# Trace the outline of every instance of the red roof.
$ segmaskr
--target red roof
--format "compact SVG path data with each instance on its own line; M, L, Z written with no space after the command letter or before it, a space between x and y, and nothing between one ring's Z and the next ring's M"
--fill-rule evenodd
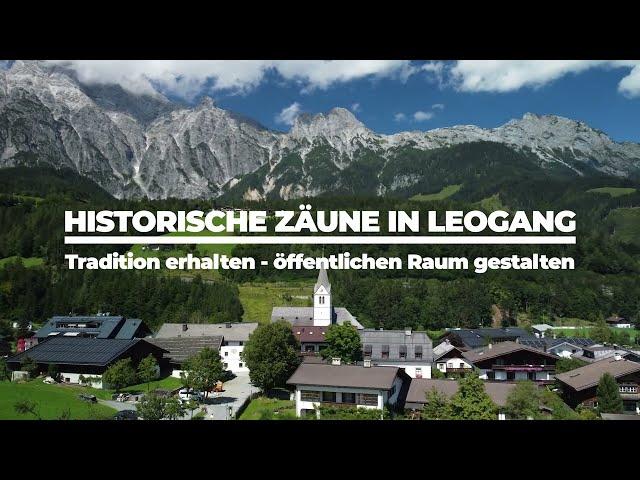
M302 343L315 343L324 342L326 333L328 327L308 326L302 326L292 325L292 330L295 337Z

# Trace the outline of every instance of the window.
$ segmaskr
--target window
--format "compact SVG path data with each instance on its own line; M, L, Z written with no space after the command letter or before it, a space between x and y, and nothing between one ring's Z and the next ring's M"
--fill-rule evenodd
M228 369L228 363L224 363L223 365L224 369Z
M301 401L312 402L319 402L320 400L320 392L316 391L303 390L300 392L301 400Z
M377 406L378 404L378 395L376 394L359 394L358 397L357 402L359 405L370 406Z
M239 341L238 344L239 346L243 346L243 341Z
M389 357L389 345L382 345L381 354L381 358L384 359L388 359Z
M356 395L355 393L343 392L342 395L342 403L349 404L355 404L356 402Z
M224 354L225 357L227 357L229 352L227 351L225 351Z
M239 362L239 368L243 368L243 363L241 362Z
M336 401L336 392L332 392L324 391L322 393L322 402L331 402L335 403Z
M422 352L423 354L422 346L420 345L416 345L414 355L415 355L415 359L422 359Z
M406 359L407 357L407 350L406 345L400 345L399 348L399 358L402 359Z
M372 345L368 344L365 344L364 347L364 356L367 357L371 357L372 355Z
M454 366L453 362L448 362L447 364L447 368L454 368Z
M325 304L324 303L324 299L325 300L324 296L320 296L319 298L319 302L317 302L321 305Z

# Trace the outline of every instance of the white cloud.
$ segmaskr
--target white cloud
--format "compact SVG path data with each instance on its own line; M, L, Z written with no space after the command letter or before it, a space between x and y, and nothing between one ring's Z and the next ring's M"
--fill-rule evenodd
M356 113L361 111L361 107L360 103L353 103L350 108L352 112Z
M276 71L284 80L297 82L305 92L318 88L325 89L334 84L370 77L379 78L387 77L405 80L418 69L407 60L356 60L352 61L338 60L322 61L318 60L306 61L230 60L217 61L201 60L143 60L139 61L127 60L64 60L48 62L63 65L76 71L80 81L91 84L118 84L135 94L153 94L156 89L188 99L192 99L205 90L211 91L228 90L241 93L251 90L261 83L268 71Z
M639 65L632 69L630 74L621 80L618 86L618 91L623 94L629 97L640 97L640 65Z
M285 108L275 117L275 121L282 124L289 125L293 125L295 119L301 112L301 105L297 102L295 102L289 106Z
M460 60L449 69L449 79L456 89L469 92L508 92L517 90L524 87L538 88L569 74L576 74L594 68L603 68L632 67L640 65L639 61L608 61L586 60ZM620 84L621 90L623 83L630 77L625 77Z
M416 122L420 122L429 120L433 118L435 114L432 112L417 111L413 114L413 118Z
M431 108L433 110L444 110L445 106L444 104L440 103L435 103L437 104L433 104Z
M403 113L396 113L394 116L394 121L399 122L405 121L406 119L406 115Z

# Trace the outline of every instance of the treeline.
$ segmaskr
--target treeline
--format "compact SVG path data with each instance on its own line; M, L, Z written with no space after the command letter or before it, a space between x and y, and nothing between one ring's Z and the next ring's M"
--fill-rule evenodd
M353 272L333 272L331 277L334 306L346 306L366 327L393 329L408 327L433 330L449 327L474 328L481 326L491 326L493 318L501 318L502 326L515 325L517 313L526 313L530 319L549 319L553 317L578 318L596 321L615 313L630 319L640 320L640 284L635 276L600 276L583 272L567 272L532 275L521 272L503 272L445 281L431 279L379 279Z
M243 309L239 300L237 287L223 281L204 282L198 277L188 283L178 278L123 270L105 271L72 271L52 267L40 268L26 268L17 261L0 268L0 321L7 323L12 321L40 323L53 315L82 314L94 314L99 311L143 319L151 329L156 329L166 322L216 323L241 321Z

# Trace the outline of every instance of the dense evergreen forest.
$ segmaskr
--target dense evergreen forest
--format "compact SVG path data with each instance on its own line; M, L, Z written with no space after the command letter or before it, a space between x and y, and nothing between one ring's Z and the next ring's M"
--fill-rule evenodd
M563 178L515 176L511 178L486 179L465 183L449 197L435 200L388 197L324 196L307 200L315 209L438 210L557 210L568 209L577 212L577 246L353 246L348 250L354 255L365 252L371 256L415 253L427 256L488 256L529 255L534 252L575 258L577 270L569 272L537 271L502 271L476 274L472 271L331 271L335 305L345 306L367 326L394 328L406 327L436 329L448 326L469 327L494 323L513 324L523 315L531 321L547 321L555 317L595 320L614 314L640 321L640 182L601 176ZM212 208L217 201L193 200L115 200L96 185L69 172L41 169L14 168L0 170L0 259L14 256L43 258L43 265L27 268L18 261L5 261L0 268L0 329L10 321L42 321L52 314L93 313L99 310L143 318L153 328L167 321L238 321L242 318L237 283L315 278L315 272L287 272L259 266L256 271L224 271L221 280L187 282L158 273L91 271L67 271L63 263L63 246L64 211L70 209L184 210ZM273 260L275 252L297 251L320 257L323 247L305 246L245 246L234 247L233 254ZM257 209L296 209L300 201L273 200L267 203L236 201L235 206ZM125 252L128 247L74 247L74 253L99 255L115 251ZM325 254L343 251L334 246L325 246Z

